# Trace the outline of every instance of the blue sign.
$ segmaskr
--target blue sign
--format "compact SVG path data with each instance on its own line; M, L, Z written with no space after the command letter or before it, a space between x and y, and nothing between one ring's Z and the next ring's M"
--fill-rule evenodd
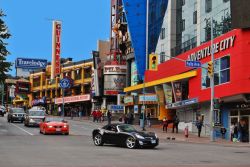
M61 79L59 84L62 89L66 89L71 87L71 80L68 78L65 78Z
M189 67L200 68L201 66L201 62L197 61L186 61L186 66Z
M117 111L124 110L124 106L122 105L111 105L107 108L109 108L109 110Z
M43 59L38 59L22 58L17 58L15 64L16 68L32 69L41 69L46 68L47 64L47 60Z
M165 107L168 109L171 108L181 107L193 104L198 103L198 98L192 98L194 99L189 99L181 101L174 103L167 104Z

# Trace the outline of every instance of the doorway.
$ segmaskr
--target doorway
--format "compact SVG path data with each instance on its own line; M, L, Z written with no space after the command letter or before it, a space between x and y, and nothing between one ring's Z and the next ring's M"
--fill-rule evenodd
M242 128L242 142L249 142L249 116L242 116L240 119L240 124Z

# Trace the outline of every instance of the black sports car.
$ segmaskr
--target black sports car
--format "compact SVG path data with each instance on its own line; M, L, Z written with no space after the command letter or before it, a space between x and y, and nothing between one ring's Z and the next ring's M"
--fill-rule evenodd
M159 143L159 140L156 134L152 132L140 132L135 129L132 125L126 124L110 124L98 129L94 129L92 133L92 135L93 141L96 146L100 146L104 144L104 143L108 144L112 144L124 146L131 149L141 147L148 147L152 148L156 147Z

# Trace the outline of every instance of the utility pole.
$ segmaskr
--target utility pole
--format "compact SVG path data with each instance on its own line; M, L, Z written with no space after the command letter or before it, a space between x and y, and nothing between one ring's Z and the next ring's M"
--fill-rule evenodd
M213 18L211 15L211 56L212 68L212 72L210 78L211 95L211 99L210 114L210 141L213 142L215 141L214 126L214 56L213 39Z

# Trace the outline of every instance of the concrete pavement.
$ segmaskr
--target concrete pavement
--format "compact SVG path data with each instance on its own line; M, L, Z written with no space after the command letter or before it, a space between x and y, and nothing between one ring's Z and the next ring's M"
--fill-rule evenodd
M217 144L227 146L247 147L250 147L250 144L248 143L244 143L238 142L236 143L228 141L224 139L218 138L214 141L216 142L211 142L209 137L205 136L198 137L198 135L194 133L189 133L189 134L188 138L185 137L184 132L179 130L179 133L172 133L172 129L169 128L167 133L162 131L162 126L160 125L153 125L150 127L145 127L147 132L148 131L155 132L158 136L161 141L171 141L188 143L207 144ZM82 122L83 121L86 123L98 125L101 127L107 124L107 121L101 122L93 122L91 118L87 117L81 117L83 118L75 117L74 116L73 120ZM135 129L141 130L140 126L138 125L133 125L137 128ZM72 120L71 118L67 117L65 118L68 120ZM112 123L118 123L118 121L112 121Z

